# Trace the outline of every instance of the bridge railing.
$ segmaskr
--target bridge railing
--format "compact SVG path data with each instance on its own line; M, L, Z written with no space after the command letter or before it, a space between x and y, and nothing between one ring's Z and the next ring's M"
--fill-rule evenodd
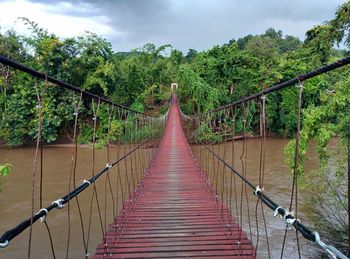
M47 255L52 252L53 257L88 257L91 250L95 250L96 245L109 229L108 223L115 221L118 227L126 224L118 224L126 221L129 213L133 210L133 202L138 199L142 186L141 181L156 151L167 120L167 114L160 117L151 116L142 112L136 111L115 103L108 98L94 94L13 61L4 57L0 56L0 63L28 76L22 78L31 82L35 92L35 110L34 119L37 123L33 163L26 166L33 174L24 176L32 192L24 195L23 206L31 209L23 209L23 218L12 218L13 227L6 229L9 225L0 227L1 232L7 231L0 236L0 247L9 247L0 251L0 257L15 253L15 257L23 257L27 246L27 257L41 257L43 252ZM54 146L48 147L43 125L52 118L46 109L55 94L55 100L62 100L54 105L61 106L70 111L66 119L69 123L68 130L71 136L69 147L57 148L57 168L46 170L46 155ZM59 185L64 190L56 188L50 189L45 184L53 186L44 179L52 178L53 174L60 175L55 185ZM29 237L27 239L21 238L10 246L10 242L22 233ZM43 249L41 242L34 242L40 235L42 240L50 240ZM78 143L83 139L89 142L88 147L83 147ZM65 220L57 222L57 214L61 215ZM116 227L116 236L124 230ZM16 174L16 162L12 162ZM53 212L54 209L64 209L59 212ZM49 92L60 87L60 91ZM4 191L1 195L11 195ZM2 214L3 218L11 215ZM56 198L50 201L50 196ZM44 223L37 224L39 220ZM52 191L58 191L55 195Z
M313 255L310 249L304 249L312 242L331 258L348 258L332 246L324 243L315 229L310 228L303 212L300 212L300 203L302 195L298 187L298 175L300 148L301 115L303 92L303 81L344 66L350 63L350 56L333 63L264 89L260 92L207 112L195 115L186 115L181 112L185 134L197 159L200 167L209 183L208 190L217 204L218 212L227 228L228 233L234 232L237 224L248 233L248 237L254 242L259 256L271 258L282 257L300 257ZM270 94L281 91L289 87L294 87L297 97L296 104L298 117L293 167L293 174L281 176L281 172L271 172L268 162L274 159L267 157L267 152L271 152L271 148L266 148L270 141L267 137L267 114ZM286 185L280 186L273 186L274 178L278 178ZM238 222L231 222L230 214L236 218ZM276 215L284 219L279 221L275 219ZM292 235L290 228L295 230ZM284 171L288 174L288 169Z

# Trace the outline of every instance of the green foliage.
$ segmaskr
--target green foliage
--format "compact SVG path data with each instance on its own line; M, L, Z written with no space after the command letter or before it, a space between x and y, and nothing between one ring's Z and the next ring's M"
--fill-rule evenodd
M125 129L125 123L122 119L118 118L116 111L109 110L110 108L105 105L101 104L98 111L97 116L97 122L95 136L96 148L101 148L105 146L109 142L118 142L124 133ZM94 128L93 121L91 116L89 120L86 120L79 123L79 132L77 141L81 144L86 144L93 143L94 133Z
M319 105L310 104L303 111L302 129L300 135L300 158L298 171L300 175L303 169L303 159L309 146L310 140L315 139L317 143L317 151L319 155L322 166L326 166L330 157L327 150L327 146L329 142L333 137L338 136L345 138L347 137L347 124L350 118L350 113L347 108L350 104L350 92L348 85L350 82L350 73L344 69L332 73L331 79L338 78L338 81L333 85L328 85L329 89L323 91L320 95ZM287 146L285 151L287 155L286 158L292 171L294 167L295 145L295 140L292 140Z
M345 68L333 72L329 75L318 82L322 85L319 89L324 89L319 94L319 101L309 105L303 110L303 125L300 136L300 147L298 173L299 177L298 182L319 194L317 197L313 197L311 202L315 205L315 212L313 217L316 222L319 229L341 248L346 249L348 224L347 219L347 205L344 201L348 200L347 182L346 151L346 146L348 138L348 133L347 129L350 119L350 92L349 88L350 80L350 72ZM321 169L314 174L310 179L303 177L303 163L311 140L315 140L317 144L317 150L320 159ZM294 168L295 144L295 140L291 140L285 150L287 161L292 171ZM339 145L331 144L335 136L340 138Z
M0 176L8 176L10 174L12 165L8 163L4 163L6 164L0 164ZM1 181L0 183L0 192L1 190Z
M319 195L310 198L313 205L314 204L315 212L313 216L319 230L329 240L339 249L345 254L348 247L349 240L348 237L348 206L347 201L349 196L347 182L347 151L342 142L335 144L335 149L332 149L331 158L328 165L323 166L321 170L317 171L315 176L309 182L309 187L313 192Z
M340 43L344 40L347 45L350 46L350 37L349 33L350 19L350 2L348 1L347 1L338 8L335 15L335 18L328 22L331 28L330 34L330 39L334 42Z
M184 112L189 112L194 111L198 113L211 110L218 106L221 94L216 88L212 87L207 83L187 65L181 65L179 69L179 92L181 96L187 104L184 109Z
M346 2L337 9L334 19L309 29L304 42L291 35L283 35L282 31L270 27L261 35L248 35L237 40L233 39L226 44L203 51L189 50L186 55L168 45L156 46L150 43L129 52L115 53L107 40L89 31L80 37L61 39L26 18L19 18L32 31L29 36L18 35L11 30L0 35L0 54L98 95L102 95L140 112L149 111L165 113L171 82L178 82L181 108L187 114L202 113L260 91L279 82L284 81L346 55L347 51L334 49L335 44L343 42L350 47L350 2ZM71 135L74 121L74 110L72 93L39 81L35 82L33 78L0 65L0 138L8 146L21 146L26 140L35 141L38 136L38 103L34 87L36 83L42 98L42 138L45 143L53 142L65 135ZM298 182L307 184L302 176L303 162L311 140L315 140L322 167L327 168L333 156L328 149L331 139L336 136L341 138L343 145L337 149L343 149L347 138L347 126L350 119L350 73L344 68L327 75L319 76L305 82L302 101L302 130L300 134ZM144 123L140 116L121 114L102 104L97 115L97 125L95 135L95 147L103 147L107 142L136 143L150 137L157 137L161 132L164 121L154 121L152 125ZM296 131L298 109L297 105L298 95L297 89L290 88L267 96L267 132L293 138ZM321 179L337 189L319 183L317 191L328 194L337 211L343 208L343 202L337 198L345 178L344 161L340 159L336 164L335 175L320 172ZM199 124L194 136L201 142L210 143L222 141L222 134L218 134L218 130L224 130L224 126L233 127L233 121L225 121L225 115L211 119L215 126L205 123ZM235 133L243 132L243 113L246 113L246 132L259 133L258 107L252 102L236 109ZM78 143L92 143L94 136L91 102L83 100L78 122ZM293 172L296 142L292 139L285 149L287 163ZM331 229L324 229L327 233L344 233L342 224ZM9 165L2 165L0 169L0 174L5 175L9 174ZM323 206L327 200L321 197L314 202ZM319 215L327 221L326 212L319 211Z
M122 135L120 135L119 141L122 143L139 143L147 139L160 137L161 131L164 124L160 121L157 121L152 124L149 123L144 125L140 125L140 121L135 117L134 118L130 118L126 121L124 121Z
M4 163L6 164L1 164L0 167L0 175L3 176L8 176L10 174L12 165L8 163Z
M92 141L93 131L93 127L91 125L85 124L79 124L79 133L77 138L77 142L80 144L86 144L91 142Z
M97 94L106 96L118 103L129 106L138 111L151 110L165 104L168 97L165 90L173 82L178 82L181 105L184 112L189 114L208 111L218 106L234 101L311 69L318 65L330 61L336 53L338 59L345 53L332 50L333 44L347 37L349 4L345 3L338 10L333 20L309 30L304 44L297 38L290 35L283 35L282 31L270 27L262 35L248 35L237 40L232 39L229 43L203 51L189 50L186 55L168 45L156 46L150 43L129 52L115 53L110 43L96 34L88 32L81 36L62 40L28 19L20 18L31 31L31 35L21 37L10 31L0 36L0 51L8 56L51 75ZM0 126L0 137L10 146L22 145L25 138L35 139L37 135L37 112L33 80L22 74L2 69L0 76L0 109L2 116ZM65 132L69 132L73 122L71 99L70 94L55 87L48 87L44 100L43 111L43 141L54 142ZM268 131L285 136L295 135L297 113L296 102L297 95L295 89L288 89L280 93L269 95L267 109ZM334 80L320 76L304 84L303 108L321 106L321 95ZM83 143L91 142L92 136L91 114L89 104L85 102L82 108L85 113L79 117L80 130L79 141ZM247 130L254 132L258 130L258 121L254 115L256 107L248 106ZM99 116L97 138L102 141L104 133L108 130L106 126L108 117L105 110ZM330 126L321 128L325 137L332 130ZM236 122L237 132L242 130L242 120ZM166 111L165 106L157 110ZM39 83L40 90L43 83Z
M145 104L150 101L146 97L151 90L153 96L152 105L148 105L146 109L156 109L155 105L162 105L167 96L160 90L175 80L178 66L183 60L181 52L173 50L170 58L163 56L171 46L165 45L158 47L152 44L147 44L143 47L124 55L114 52L110 43L96 34L88 32L81 36L62 40L26 18L19 18L32 31L30 36L18 36L12 30L0 35L0 53L26 65L96 94L108 97L120 104L132 107L143 112ZM0 111L1 115L0 124L0 138L9 146L20 146L27 140L34 141L37 137L38 124L37 102L33 78L0 65ZM72 94L49 84L43 91L45 83L37 81L43 100L43 119L42 138L45 143L54 142L60 137L72 134L73 113ZM92 141L91 113L88 112L90 108L88 103L84 102L79 118L79 125L80 129L79 138L79 143L88 143ZM102 135L106 132L106 117L101 113L102 118L96 133L99 141L104 142ZM111 123L117 125L116 121Z
M165 106L162 106L160 112L162 115L166 114L169 108Z
M217 143L222 141L222 138L220 134L217 133L219 132L214 132L211 126L206 123L201 123L197 129L194 133L195 139L202 143Z
M144 112L144 105L140 102L137 101L133 103L130 107L132 109L139 112Z
M333 44L330 38L330 33L331 27L328 25L319 25L312 28L314 29L309 30L306 34L305 46L308 53L317 53L317 55L313 57L313 61L317 64L319 65L323 63L326 63L329 58L331 48Z

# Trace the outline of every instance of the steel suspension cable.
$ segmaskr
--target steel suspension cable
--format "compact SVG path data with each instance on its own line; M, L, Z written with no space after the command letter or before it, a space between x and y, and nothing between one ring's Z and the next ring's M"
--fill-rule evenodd
M133 193L129 193L133 199L133 197L136 185L135 182L135 176L134 167L133 158L135 154L133 154L130 158L130 169L131 175L132 189ZM133 125L132 120L133 119L131 116L130 121L131 119L130 126L131 126L129 130L129 142L130 148L133 148L135 140L134 138L135 134L135 133L132 131L136 129L132 127L135 125ZM132 201L130 198L130 206L132 206ZM130 114L129 115L130 117Z
M52 210L56 208L63 208L66 203L71 199L75 197L90 186L94 182L111 168L119 163L129 156L139 148L145 145L149 140L145 140L145 141L139 144L135 149L131 150L120 158L112 163L107 165L95 175L89 179L84 181L76 188L69 193L53 202L48 206L39 210L34 216L27 219L23 221L15 227L4 233L0 238L0 243L8 245L10 241L21 233L31 225L31 222L34 223L44 216L45 216Z
M218 155L219 154L220 154L221 147L220 143L221 131L221 117L219 113L215 118L214 123L216 127L217 132L214 133L218 133L218 139L215 141L214 139L214 146L216 143ZM215 182L216 198L216 206L218 206L219 200L219 192L218 185L219 177L220 163L218 160L217 162L215 178Z
M18 63L5 57L0 56L0 63L13 68L29 74L36 78L42 79L47 83L49 82L64 88L72 91L76 93L80 93L81 97L88 97L93 100L97 100L102 103L106 103L123 111L128 111L128 112L145 116L148 120L149 117L154 117L144 113L136 111L120 105L114 103L108 99L104 97L99 96L86 91L62 81L54 78L44 73L35 70ZM77 196L73 195L76 199L79 215L83 233L82 235L84 246L85 251L86 249L86 244L89 241L84 239L84 230L82 217L79 202ZM68 229L67 238L66 257L68 257L69 246L70 236L70 205L68 205ZM31 237L31 233L33 218L37 218L33 214L30 220L30 235L28 243L28 257L30 257ZM42 188L43 190L42 181L44 175L40 174L40 185L39 189L40 193L40 207L42 207ZM74 161L73 177L74 189L79 189L81 187L75 188L75 178L76 158L76 154ZM53 249L51 234L47 222L44 222L46 226L49 236L51 246ZM4 241L2 243L0 240L0 247L6 247L9 241L10 240L0 239ZM63 205L61 199L55 201L55 207L59 208ZM49 212L45 210L39 214L41 215L45 215ZM77 149L76 135L75 138L75 153ZM43 145L39 144L40 150L40 154L42 154L42 146ZM37 169L33 168L33 175L36 175L36 170ZM69 183L70 187L72 179L70 175ZM35 183L35 177L32 184L32 190ZM128 155L124 155L124 157L128 157L130 153L127 151ZM68 200L72 199L68 196ZM96 197L97 201L98 204L98 197ZM2 239L6 233L1 237ZM75 116L75 120L78 118ZM38 219L34 219L34 223L35 221ZM34 212L32 210L32 215ZM97 206L99 207L99 203ZM75 124L76 127L76 121Z
M72 157L71 170L73 183L73 187L75 190L76 186L76 169L77 165L78 145L77 137L78 135L78 120L82 103L82 101L83 93L81 92L78 99L75 98L75 93L73 93L73 110L74 110L73 114L74 118L73 135L72 144L73 144L72 149ZM81 233L82 241L84 249L84 256L86 257L88 252L87 250L86 243L85 232L82 213L80 204L78 196L76 196L75 199L78 211Z
M204 114L211 114L218 111L225 109L225 108L237 106L247 102L258 98L266 95L270 93L276 92L285 88L290 87L314 77L331 71L344 66L350 64L350 56L338 60L334 62L311 71L300 75L293 78L273 85L255 94L243 97L236 101L219 107L215 109L206 112L193 115L194 117L203 115Z
M202 142L201 143L208 151L210 153L215 157L221 161L229 170L237 176L249 187L253 190L255 195L269 208L274 211L274 216L280 215L284 219L286 223L293 227L301 233L303 237L315 243L326 252L327 250L331 254L336 254L340 258L348 258L340 252L337 249L330 245L328 245L321 241L319 235L316 231L312 231L306 226L298 219L293 216L289 211L289 210L281 206L275 202L260 189L259 186L256 187L240 173L234 168L225 161L216 153L208 146Z
M104 191L104 224L103 243L105 244L107 243L106 239L107 227L107 186L109 187L110 195L111 193L112 205L112 215L114 219L115 217L114 197L109 176L109 171L108 171L105 176ZM110 162L110 137L111 117L111 113L109 105L107 107L107 114L108 118L107 123L107 130L106 159L108 165ZM108 252L107 251L105 245L104 247L104 253Z
M91 231L92 215L93 202L95 198L96 201L96 205L98 214L99 223L101 230L102 235L104 235L104 230L102 217L101 208L97 191L96 184L94 181L93 185L92 196L90 204L89 218L88 231L88 235L87 242L88 240L87 248L89 245L90 235ZM95 108L94 101L95 100L92 100L93 122L93 132L92 153L92 178L95 174L96 152L96 138L97 124L98 114L100 110L100 105L101 103L99 98Z
M184 115L188 117L200 118L203 116L210 115L230 107L236 107L239 105L243 105L249 101L263 97L270 93L276 92L287 87L289 87L321 74L325 73L344 66L350 64L350 56L348 56L335 62L298 76L286 81L278 83L255 94L244 97L234 102L206 112L190 116ZM278 206L267 196L262 191L259 186L256 188L248 181L243 180L244 176L241 175L240 178L249 186L255 190L254 192L263 203L275 211L275 215L280 215L284 218L286 223L293 226L307 239L317 244L328 256L337 256L341 258L348 258L345 256L332 246L326 244L321 241L317 232L312 232L305 226L298 221L288 210ZM215 153L211 147L208 147L205 143L201 143L210 151L211 154ZM297 186L295 186L295 195L293 194L297 201ZM215 158L223 160L220 156L216 154ZM298 255L300 255L300 251L298 248ZM229 168L230 166L226 163ZM298 241L298 234L297 236L296 235Z
M294 162L293 179L293 183L294 181L293 187L295 184L295 217L298 218L298 174L299 160L300 140L301 120L302 99L303 89L303 83L299 83L298 85L299 89L298 100L298 118L297 129L296 140L295 155ZM295 233L296 235L298 254L299 258L301 258L300 246L298 233L297 229ZM293 198L293 192L292 190L290 209L291 210Z
M247 129L248 129L250 125L248 124L247 126L248 119L250 114L249 113L250 107L249 102L246 109L245 107L244 131L244 136L243 145L245 146L244 149L245 153L244 154L244 162L243 173L245 178L247 178L248 156L248 152L247 133ZM248 222L250 238L251 241L253 239L252 234L251 218L250 213L250 205L247 191L247 187L244 183L244 189L246 201L247 210Z
M298 182L297 184L298 177L299 155L300 134L301 122L301 113L302 99L303 85L301 82L296 86L299 88L298 95L298 110L297 129L296 133L295 152L293 170L293 175L292 184L291 195L290 200L289 211L292 211L293 203L294 201L295 205L295 216L297 219L297 202L298 204L297 188ZM287 224L285 231L282 245L281 254L281 258L283 257L283 253L286 240L287 232L287 228L289 227ZM299 258L301 258L300 249L300 247L298 235L298 231L296 231L296 238L297 242L298 254Z
M106 103L119 108L132 112L136 114L144 114L144 113L134 110L119 104L117 104L113 102L109 99L105 97L94 94L90 92L84 90L78 87L72 85L68 83L57 79L42 72L35 70L17 62L1 55L0 56L0 63L21 71L40 79L45 80L56 85L77 93L79 94L82 93L84 97L85 96L90 98L91 99L100 100L100 102ZM148 115L147 116L153 117L155 116Z
M37 167L38 155L40 147L40 144L42 140L42 96L40 96L38 87L37 82L37 80L35 80L35 89L37 100L37 107L36 105L37 111L38 120L37 129L37 138L35 152L34 160L33 164L32 177L31 199L31 215L29 234L28 247L28 251L27 255L28 259L30 259L31 255L32 232L33 222L33 218L35 206L35 179L37 171Z
M117 210L119 207L119 197L121 196L121 215L123 215L125 207L124 206L124 200L125 202L124 195L124 190L121 178L120 166L119 162L116 169L116 177L117 183L116 181L117 193L117 197L116 204ZM122 132L120 132L118 136L117 152L116 156L118 160L121 153L121 138ZM117 233L120 229L119 225L120 226L119 222L120 218L116 217L115 220L116 227L114 229L115 233L114 231L115 236L117 236ZM117 108L117 113L118 119L122 120L121 119L121 114L122 114L119 108ZM120 187L120 193L121 195L119 195L119 185Z
M69 256L70 239L71 227L71 217L70 210L71 212L70 203L68 203L67 216L68 225L67 232L67 237L66 254L66 258L70 257ZM69 176L68 185L68 192L71 190L72 186L72 181L74 182L73 176L75 169L75 160L76 158L74 154L74 148L73 146L72 151L71 168ZM79 108L80 102L76 103L74 99L75 95L75 93L73 93L73 107L74 111L73 116L75 117L74 122L73 131L74 129L73 136L73 142L76 135L77 125L77 119ZM42 205L39 206L42 207Z
M239 214L237 196L237 192L236 175L231 173L230 184L231 184L230 193L230 211L232 211L232 182L233 180L234 188L234 196L235 202L236 218L239 219ZM232 142L231 146L232 150L232 161L231 163L233 167L235 164L235 141L236 123L236 119L235 121L236 115L236 110L234 107L230 107L230 108L232 111L233 120L232 123ZM232 223L231 221L230 224L231 227L232 229ZM232 218L230 218L231 220L232 221ZM231 232L232 232L232 230L231 228Z
M129 177L128 165L127 160L124 160L125 171L125 175L127 182L127 187L128 187L126 195L127 197L131 197L130 196L131 187ZM128 200L126 209L125 213L128 213L130 208L130 200ZM125 155L128 151L128 145L124 143L124 153ZM128 120L128 113L127 115L126 111L122 111L125 112L125 117L126 123ZM128 139L128 134L130 133L125 133L125 137L127 141ZM125 220L126 215L125 214L123 220ZM123 225L125 225L124 223Z
M43 141L40 141L40 145L39 143L40 149L40 174L39 201L39 205L41 209L43 205L43 177L44 173L43 160ZM53 240L50 228L45 218L40 219L44 224L49 238L50 248L54 259L55 257L56 259L54 244L53 245ZM42 103L42 107L43 109L45 97L44 98L48 84L47 80L45 80L43 85L41 95ZM40 99L40 95L37 87L36 86L36 91L38 101ZM44 113L42 110L42 123L44 119Z
M260 98L261 118L260 122L261 128L261 148L260 153L261 155L259 173L260 171L259 178L259 185L261 189L264 189L265 168L266 146L266 96L261 96ZM263 203L259 202L260 204L263 221L266 240L268 254L269 258L271 258L271 254L270 250L269 239L267 228Z
M223 156L224 160L226 160L227 146L226 144L227 140L227 134L226 129L227 131L226 124L226 119L228 116L229 109L226 109L224 112L224 121L223 126L224 134L223 141L224 147L224 151ZM224 199L226 180L226 169L224 165L222 165L222 170L223 174L222 185L221 202L222 204L221 209L222 207L221 214L222 212L222 217L224 217ZM227 199L228 195L226 195L226 205L227 203ZM229 216L229 213L227 213L227 216Z
M259 123L260 137L260 142L259 161L259 178L258 183L259 181L259 185L263 190L262 178L263 158L263 113L263 109L260 105ZM255 254L256 257L257 253L259 245L259 240L260 234L259 229L258 212L258 208L260 201L260 199L257 199L255 209L256 232L256 242L255 249L256 247ZM269 257L270 259L270 255L269 253Z
M242 173L243 177L246 178L245 175L245 170L243 157L244 157L246 146L246 104L244 103L242 103L243 120L243 140L242 149L241 153L239 157L241 163ZM243 197L244 187L244 183L245 182L241 181L240 192L239 214L240 216L239 220L241 228L243 225ZM241 241L241 237L242 233L240 231L239 236L239 242Z

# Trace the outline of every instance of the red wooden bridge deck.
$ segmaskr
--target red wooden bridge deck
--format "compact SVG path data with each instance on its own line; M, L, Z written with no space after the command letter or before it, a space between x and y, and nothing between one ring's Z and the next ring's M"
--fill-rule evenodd
M181 125L179 107L175 96L172 102L167 126L155 158L137 191L138 195L132 199L127 215L121 214L111 226L105 237L106 243L98 245L94 258L148 258L217 257L254 258L255 250L251 242L225 208L225 217L222 216L221 203L219 207L203 174L199 168L186 140Z

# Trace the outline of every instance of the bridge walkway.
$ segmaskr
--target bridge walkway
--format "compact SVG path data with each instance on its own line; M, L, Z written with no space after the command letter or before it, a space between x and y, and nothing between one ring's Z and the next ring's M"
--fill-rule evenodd
M174 96L170 107L168 123L157 153L141 183L131 204L127 215L120 215L110 227L105 237L106 242L99 245L93 258L97 259L104 258L148 258L217 257L254 258L255 249L245 233L240 228L225 207L223 218L221 207L215 200L208 182L198 166L185 137L181 124L180 113L176 96Z

